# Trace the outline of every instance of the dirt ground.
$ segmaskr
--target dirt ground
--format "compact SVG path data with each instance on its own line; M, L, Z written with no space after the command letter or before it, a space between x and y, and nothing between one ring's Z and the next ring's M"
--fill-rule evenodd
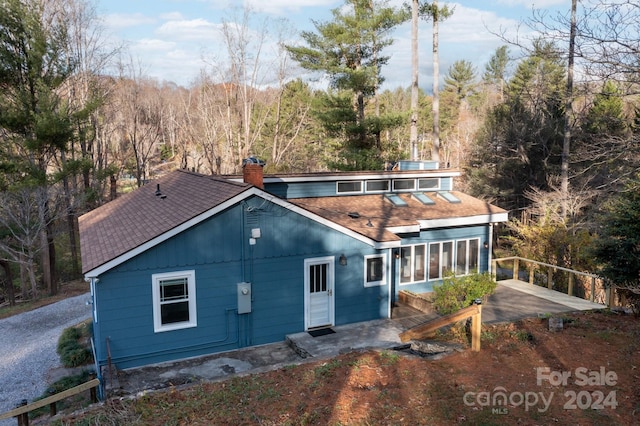
M196 424L243 425L255 424L270 425L332 425L359 424L384 425L515 424L632 425L640 423L640 321L632 316L605 311L565 314L562 331L549 331L547 318L532 318L509 324L483 326L482 350L477 353L466 349L437 360L427 359L405 351L379 351L353 352L328 360L289 366L275 371L230 379L226 381L171 388L134 399L112 399L107 403L61 420L61 424L97 424L192 425ZM438 337L444 340L465 341L463 326Z

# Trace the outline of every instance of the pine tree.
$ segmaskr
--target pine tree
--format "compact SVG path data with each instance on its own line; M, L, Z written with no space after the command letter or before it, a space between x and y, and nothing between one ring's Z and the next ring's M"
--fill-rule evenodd
M394 42L387 36L393 28L404 20L405 13L384 5L387 3L368 0L345 0L345 6L332 10L333 20L328 22L314 22L316 32L305 31L301 35L307 46L286 46L294 59L304 68L315 71L320 71L330 78L331 88L336 91L324 97L321 103L322 108L332 108L334 111L320 111L316 108L317 116L323 124L329 135L341 142L340 157L332 166L343 169L380 168L382 161L381 155L380 132L390 122L384 117L367 117L367 102L373 99L383 81L380 68L388 62L389 57L381 55L382 50Z
M67 104L60 96L61 88L74 65L74 59L66 56L67 32L63 21L54 9L47 9L47 2L7 0L0 5L0 105L0 127L5 133L7 143L0 152L0 169L4 171L2 178L3 190L25 191L30 189L41 198L35 205L39 210L37 215L43 223L42 258L44 278L51 294L57 293L56 261L53 224L53 212L48 195L51 184L49 173L52 161L56 153L67 149L68 143L73 136L70 112Z

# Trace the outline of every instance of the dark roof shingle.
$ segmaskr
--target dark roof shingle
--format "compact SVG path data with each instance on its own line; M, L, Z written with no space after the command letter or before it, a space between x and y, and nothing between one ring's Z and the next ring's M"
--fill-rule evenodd
M391 228L406 227L418 225L420 221L470 217L475 216L505 214L505 210L486 202L460 192L451 191L461 202L452 204L433 192L428 195L435 203L427 206L412 197L410 193L397 194L407 203L407 206L395 206L382 194L290 199L288 201L320 216L376 241L381 242L388 242L400 240L399 236L387 229ZM359 217L353 218L348 214L357 212Z
M203 175L181 170L177 170L142 187L83 215L79 219L79 225L83 274L112 260L195 217L240 194L251 187L251 185L233 182L219 177ZM157 184L162 195L167 197L155 196Z

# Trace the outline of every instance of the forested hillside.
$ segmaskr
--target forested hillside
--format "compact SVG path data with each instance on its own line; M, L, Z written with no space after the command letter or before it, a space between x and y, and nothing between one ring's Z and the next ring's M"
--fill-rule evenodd
M332 21L314 22L315 31L302 33L298 43L281 40L275 55L264 55L267 26L262 33L248 30L249 10L240 21L221 25L228 55L204 70L188 88L148 78L123 47L108 44L93 4L85 0L3 0L0 7L0 261L3 286L0 302L57 292L58 283L81 275L76 223L79 215L174 168L184 168L206 174L238 174L243 159L252 155L266 161L265 173L377 169L404 158L437 159L442 167L460 168L466 173L458 188L518 213L509 230L508 247L518 254L557 264L594 270L608 260L587 250L608 221L604 209L614 199L636 189L639 155L638 98L640 7L615 0L588 0L556 17L534 12L526 24L535 36L526 41L504 40L504 46L486 55L491 59L479 68L463 57L441 73L437 90L420 89L407 68L407 85L393 90L382 90L382 69L394 65L387 51L393 44L393 28L409 20L437 38L437 25L447 26L446 17L456 10L442 3L414 1L405 8L395 8L383 1L345 0L344 7L334 10ZM438 60L433 46L414 46L421 60ZM324 87L305 77L310 72L327 77Z

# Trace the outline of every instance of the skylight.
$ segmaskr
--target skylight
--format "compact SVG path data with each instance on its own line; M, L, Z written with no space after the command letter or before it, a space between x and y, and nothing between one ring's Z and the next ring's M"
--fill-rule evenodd
M441 191L437 193L444 198L444 199L450 203L459 203L462 201L448 191Z
M420 202L425 205L432 205L436 203L429 197L425 194L421 192L417 192L419 193L414 193L412 194L414 198Z
M401 207L408 206L408 205L401 197L396 194L385 194L385 197L395 206Z

